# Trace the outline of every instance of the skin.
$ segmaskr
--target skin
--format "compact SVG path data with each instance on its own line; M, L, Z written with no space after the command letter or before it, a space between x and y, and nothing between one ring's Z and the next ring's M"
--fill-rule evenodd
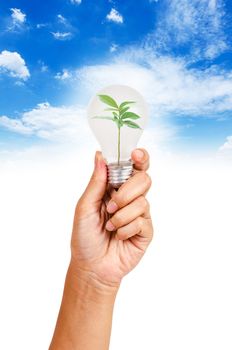
M148 201L145 197L151 185L151 180L147 172L149 165L149 156L146 150L142 149L133 150L131 157L134 163L134 175L116 191L107 185L107 170L105 162L100 152L96 152L94 172L87 187L76 206L71 243L71 259L66 278L62 302L52 341L49 350L105 350L109 349L113 310L115 299L123 277L128 273L139 263L152 239L153 230Z

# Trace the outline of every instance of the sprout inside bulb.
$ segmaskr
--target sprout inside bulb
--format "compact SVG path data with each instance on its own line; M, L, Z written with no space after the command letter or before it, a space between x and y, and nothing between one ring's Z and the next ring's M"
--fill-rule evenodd
M111 177L109 177L110 183L116 187L119 187L121 183L125 182L132 172L132 166L130 158L132 152L136 147L148 119L148 111L146 103L140 93L130 87L121 85L113 85L99 91L91 100L87 110L89 123L91 128L101 147L103 155L106 160Z

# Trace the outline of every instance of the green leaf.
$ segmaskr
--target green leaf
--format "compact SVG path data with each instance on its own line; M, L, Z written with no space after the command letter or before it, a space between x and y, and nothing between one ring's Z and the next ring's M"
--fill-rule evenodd
M115 112L119 110L116 108L107 108L103 110L106 111L115 111Z
M122 103L121 103L119 107L120 110L127 105L130 104L137 103L134 101L126 101Z
M141 129L141 127L137 124L136 123L129 120L125 120L124 119L123 124L128 126L128 127L137 129Z
M120 116L122 119L123 114L129 110L131 108L129 107L125 107L121 109L120 112Z
M122 118L123 120L126 119L133 119L135 120L141 118L140 116L132 112L127 112L123 114Z
M118 106L116 102L111 96L105 95L98 95L100 100L104 103L110 106L118 109Z
M94 116L96 117L92 117L92 119L103 119L110 120L114 121L114 118L113 117L103 116Z

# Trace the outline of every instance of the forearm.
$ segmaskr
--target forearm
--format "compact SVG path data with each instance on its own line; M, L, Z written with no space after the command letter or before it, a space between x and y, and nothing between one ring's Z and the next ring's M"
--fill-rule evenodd
M49 350L108 350L109 346L113 311L114 304L118 288L110 286L102 286L97 280L93 280L87 273L79 272L70 264L67 274L65 284L63 298L53 338Z

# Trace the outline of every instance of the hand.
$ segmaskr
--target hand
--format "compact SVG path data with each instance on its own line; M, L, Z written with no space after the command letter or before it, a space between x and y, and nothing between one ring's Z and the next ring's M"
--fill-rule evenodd
M132 152L132 159L134 162L134 175L123 184L117 191L111 188L107 184L107 170L105 162L100 152L97 152L95 158L95 166L93 174L87 187L77 204L75 212L71 244L72 260L71 258L72 269L82 273L88 274L90 280L97 281L103 285L114 286L119 286L123 277L136 266L144 254L148 246L152 239L153 231L148 202L145 197L151 185L151 180L146 171L149 166L149 154L143 149L139 149Z

